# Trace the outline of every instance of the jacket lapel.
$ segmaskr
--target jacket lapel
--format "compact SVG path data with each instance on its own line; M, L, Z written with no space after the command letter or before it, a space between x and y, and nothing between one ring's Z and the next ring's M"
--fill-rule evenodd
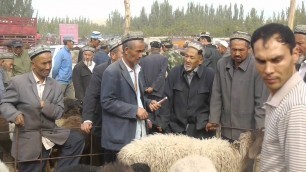
M35 80L32 72L29 72L29 79L31 83L32 90L34 93L34 94L36 97L39 103L40 103L40 99L38 94L37 85L36 81Z
M122 70L122 74L125 79L128 83L136 95L136 93L134 87L134 85L131 78L129 73L126 67L122 61L121 59L119 62L119 64Z
M46 100L46 99L51 91L51 90L53 87L52 81L51 83L49 76L48 78L47 76L44 90L42 97L42 100Z

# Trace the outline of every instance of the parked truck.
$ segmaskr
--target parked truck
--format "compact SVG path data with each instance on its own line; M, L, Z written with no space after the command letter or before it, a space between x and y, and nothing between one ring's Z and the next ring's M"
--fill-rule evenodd
M24 44L28 44L30 46L35 46L36 44L37 24L37 19L35 18L15 17L6 17L0 16L0 46L4 45L11 40L17 39L22 40Z

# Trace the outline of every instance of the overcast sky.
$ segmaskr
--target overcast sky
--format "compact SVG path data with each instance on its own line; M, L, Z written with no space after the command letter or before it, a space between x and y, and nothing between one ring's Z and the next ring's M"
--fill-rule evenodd
M32 0L32 4L35 11L34 16L38 11L38 17L67 17L65 16L74 17L83 16L91 19L94 21L102 21L107 19L109 14L116 9L124 16L124 0ZM265 17L269 17L272 16L273 12L279 12L283 9L285 9L290 6L290 0L168 0L169 4L171 4L174 9L183 7L187 7L187 3L190 2L200 3L201 5L208 4L212 4L215 6L228 4L233 3L241 4L244 6L245 14L252 8L256 8L258 12L259 11L264 10ZM131 12L132 16L138 16L142 7L144 6L148 14L154 1L155 0L130 0L131 5ZM301 6L303 0L296 0L297 4ZM164 0L158 0L158 2L164 2Z

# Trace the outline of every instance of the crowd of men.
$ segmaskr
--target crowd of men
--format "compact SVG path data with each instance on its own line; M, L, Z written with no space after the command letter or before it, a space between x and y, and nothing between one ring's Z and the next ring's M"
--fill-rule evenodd
M273 23L260 27L251 35L245 32L237 31L230 36L228 41L224 40L212 45L212 36L207 32L203 32L195 39L187 43L183 52L174 51L171 39L163 39L145 44L143 32L130 32L120 38L112 38L108 42L103 39L101 32L92 31L90 42L80 50L78 62L73 69L71 52L75 40L71 35L63 38L64 47L52 58L51 50L48 46L41 45L28 52L24 50L22 42L18 40L12 41L12 52L2 53L0 59L0 95L1 127L6 126L5 120L16 124L12 146L1 145L3 150L12 149L12 156L19 161L19 170L33 172L45 168L45 160L42 165L34 159L48 157L53 147L60 147L62 156L73 156L82 154L84 146L84 136L76 131L58 128L54 122L63 114L63 98L75 98L83 101L81 130L86 134L93 133L92 142L92 153L104 153L92 158L90 163L98 166L111 162L115 162L117 153L134 139L140 139L154 133L170 133L183 134L200 139L214 137L221 126L221 137L231 142L236 141L244 131L266 128L262 152L262 171L299 171L306 168L306 150L303 145L306 137L306 86L302 79L306 80L306 25L297 25L293 33L287 26ZM78 164L80 157L60 159L55 170L59 171L65 167ZM51 72L52 78L48 77Z

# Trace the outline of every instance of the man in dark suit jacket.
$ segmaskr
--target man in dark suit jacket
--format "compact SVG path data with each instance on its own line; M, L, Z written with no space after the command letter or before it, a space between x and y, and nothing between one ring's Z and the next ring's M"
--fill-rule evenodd
M107 162L112 162L116 160L116 155L121 148L129 143L134 139L139 139L146 136L146 126L145 121L148 117L148 114L145 108L150 108L151 112L156 110L161 106L154 100L149 100L144 98L143 84L139 78L140 67L138 64L145 49L145 45L142 32L131 32L122 38L123 48L123 58L120 60L112 64L104 71L102 81L101 95L102 117L102 146L105 150L104 159Z
M117 39L112 41L109 43L111 60L95 67L93 71L93 74L84 98L82 115L83 119L83 123L80 128L86 133L90 133L93 126L98 126L93 129L92 151L94 151L90 153L102 153L101 146L101 134L102 114L101 116L102 110L100 102L101 84L103 74L106 68L112 63L122 58L123 49L122 49L121 40ZM102 155L98 156L92 156L92 165L100 166L103 165L103 156Z
M1 101L0 110L1 112L7 120L15 123L16 127L13 140L12 155L16 160L20 161L18 170L24 172L35 172L44 171L45 161L41 165L37 158L47 158L52 147L57 146L61 147L61 156L72 156L81 154L84 146L84 138L80 133L66 129L61 129L55 125L55 120L60 118L63 112L63 96L60 85L53 79L48 77L51 69L52 57L49 47L41 46L31 52L30 55L32 66L32 71L13 78L6 91ZM79 163L79 157L75 158L59 159L55 171L60 171L64 166L75 165ZM21 162L27 160L34 160L27 162Z
M150 43L151 49L151 54L141 59L140 64L143 73L145 94L148 98L153 100L160 101L162 98L164 90L164 87L166 74L168 63L168 58L160 54L161 48L161 43L157 41L153 41ZM149 127L149 133L160 132L156 127L157 125L158 127L157 122L159 117L159 113L158 111L154 113L149 113L149 117L148 121Z

